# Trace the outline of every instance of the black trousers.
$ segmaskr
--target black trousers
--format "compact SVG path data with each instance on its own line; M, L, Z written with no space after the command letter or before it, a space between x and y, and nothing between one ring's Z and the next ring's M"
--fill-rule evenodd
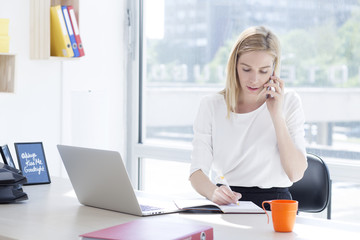
M238 201L251 201L255 203L257 205L262 208L262 202L267 200L284 199L292 200L292 198L291 193L290 193L288 188L274 188L264 189L257 187L244 187L230 186L230 188L234 191L242 194L242 198ZM265 208L270 211L270 207L269 204L265 204Z

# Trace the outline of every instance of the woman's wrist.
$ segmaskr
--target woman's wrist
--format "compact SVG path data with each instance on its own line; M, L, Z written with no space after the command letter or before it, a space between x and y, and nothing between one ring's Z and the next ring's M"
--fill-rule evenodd
M273 115L272 118L273 123L276 130L279 126L285 125L286 127L286 123L284 115L281 113L280 113Z

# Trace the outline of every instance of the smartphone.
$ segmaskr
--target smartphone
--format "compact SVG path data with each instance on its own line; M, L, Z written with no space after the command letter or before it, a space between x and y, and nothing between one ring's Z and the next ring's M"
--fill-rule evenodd
M275 88L273 87L267 87L267 90L271 90L271 91L275 92ZM266 97L266 99L270 97L271 98L273 98L273 95L269 94L267 94ZM274 76L275 72L274 73L275 67L275 66L274 64L273 70L271 76ZM273 81L270 76L269 81L269 83L273 83Z

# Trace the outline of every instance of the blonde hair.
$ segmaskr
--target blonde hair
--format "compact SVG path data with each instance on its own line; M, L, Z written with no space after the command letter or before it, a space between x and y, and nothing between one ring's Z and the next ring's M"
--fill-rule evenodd
M240 56L244 53L254 51L266 51L274 57L274 70L277 75L279 70L280 56L280 44L278 38L271 31L266 28L262 26L254 26L256 27L251 27L243 31L239 36L237 41L234 45L228 60L227 66L227 70L226 74L227 76L225 89L219 92L224 95L227 107L227 117L230 118L230 112L234 112L236 107L237 102L240 92L240 83L237 72L237 62Z

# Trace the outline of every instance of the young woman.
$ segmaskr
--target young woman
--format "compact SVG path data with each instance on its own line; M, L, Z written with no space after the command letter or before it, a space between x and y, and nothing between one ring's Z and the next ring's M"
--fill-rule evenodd
M307 167L304 133L304 116L299 96L294 92L284 92L284 81L278 77L280 60L280 46L277 37L270 31L264 27L252 27L242 32L233 48L228 61L226 86L224 90L219 93L205 97L202 101L194 125L194 133L192 159L190 174L190 181L196 191L210 200L218 204L228 204L243 200L252 201L260 207L263 200L282 199L291 199L291 195L287 188L293 183L301 179ZM213 182L210 177L210 173L224 177L230 187Z

